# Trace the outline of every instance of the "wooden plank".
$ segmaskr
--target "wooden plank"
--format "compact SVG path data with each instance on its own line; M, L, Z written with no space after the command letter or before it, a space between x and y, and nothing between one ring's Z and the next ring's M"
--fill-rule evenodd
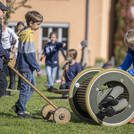
M7 89L5 90L8 92L19 92L19 90Z
M68 93L69 91L69 89L63 89L61 90L54 90L54 93L61 94Z

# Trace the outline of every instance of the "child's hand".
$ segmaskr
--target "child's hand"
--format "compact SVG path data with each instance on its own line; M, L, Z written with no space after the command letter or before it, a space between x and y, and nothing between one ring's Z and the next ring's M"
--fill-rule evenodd
M13 59L15 55L14 53L10 52L10 54L9 59Z
M41 62L44 56L43 54L40 59Z
M37 75L39 76L43 73L40 71L36 73L38 74Z
M65 84L65 80L61 80L61 84L64 85Z
M63 48L66 47L66 43L63 43L62 46Z

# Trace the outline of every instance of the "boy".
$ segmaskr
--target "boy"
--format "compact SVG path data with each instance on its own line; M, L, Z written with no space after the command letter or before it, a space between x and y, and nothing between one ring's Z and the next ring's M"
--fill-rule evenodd
M14 55L11 51L10 55L5 49L3 49L1 42L2 27L0 23L0 97L4 95L5 93L5 91L7 87L7 82L6 77L3 70L3 61L2 57L4 57L6 59L11 59L15 56ZM8 11L9 9L9 8L5 6L0 2L0 19L2 19L4 15L4 11Z
M125 70L126 71L131 66L132 62L134 67L134 29L131 29L127 31L124 37L124 42L128 47L128 49L127 54L123 62L118 68L119 69ZM134 76L134 68L127 71L127 72L133 76ZM132 123L134 124L134 119L133 119L129 122Z
M40 76L41 74L40 68L36 60L35 47L33 36L33 31L37 31L35 30L39 29L40 25L43 20L43 16L39 13L36 11L30 11L26 13L25 18L28 26L20 31L18 34L19 38L18 54L17 58L17 62L16 64L19 71L29 82L35 86L35 81L33 71L35 70L37 71L37 75ZM15 105L12 108L12 110L18 114L18 117L24 118L29 117L36 117L33 115L29 115L31 114L26 113L26 109L25 106L27 102L31 96L34 91L23 79L21 79L20 88L20 93L19 98Z

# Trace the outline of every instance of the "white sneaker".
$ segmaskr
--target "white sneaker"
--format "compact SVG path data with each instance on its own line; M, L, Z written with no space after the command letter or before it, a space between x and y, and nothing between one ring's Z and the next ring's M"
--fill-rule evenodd
M59 79L54 81L56 82L54 83L60 83L62 81Z

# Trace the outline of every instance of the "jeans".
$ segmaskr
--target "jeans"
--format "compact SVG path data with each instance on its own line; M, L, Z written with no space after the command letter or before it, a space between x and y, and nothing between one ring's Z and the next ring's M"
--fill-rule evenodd
M20 93L18 101L16 102L16 106L19 108L18 113L19 114L24 114L24 110L25 112L26 110L25 106L27 102L33 93L34 92L33 88L29 85L22 79L21 78L20 87ZM20 72L22 75L23 76L34 86L36 86L33 72Z
M49 86L53 86L56 74L57 68L58 67L54 67L46 66L47 80L48 78L49 88L51 87Z
M61 89L69 89L69 88L71 84L71 82L64 82L66 83L62 85L61 83L60 88Z
M1 68L0 71L0 97L5 94L5 93L7 86L7 82L5 74L3 70Z

